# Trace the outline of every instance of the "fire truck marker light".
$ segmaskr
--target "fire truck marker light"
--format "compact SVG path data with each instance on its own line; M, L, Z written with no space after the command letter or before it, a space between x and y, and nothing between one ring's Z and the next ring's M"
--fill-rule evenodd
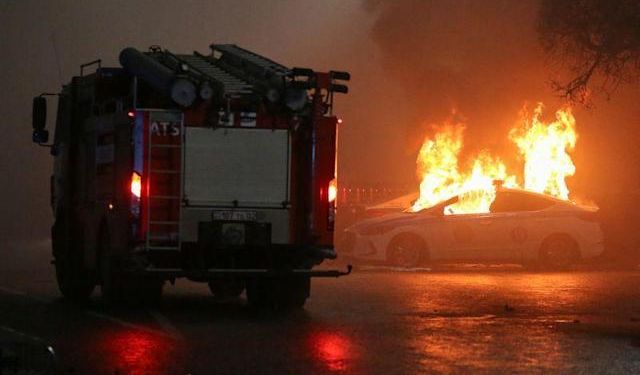
M141 196L141 177L138 173L134 172L132 173L131 182L131 193L138 198L142 197Z
M342 124L343 122L342 118L338 118L337 121L338 124Z
M133 111L129 111L128 110L127 115L130 118L134 118L135 116L135 112Z
M114 206L113 203L109 203L108 206L109 210L113 210Z

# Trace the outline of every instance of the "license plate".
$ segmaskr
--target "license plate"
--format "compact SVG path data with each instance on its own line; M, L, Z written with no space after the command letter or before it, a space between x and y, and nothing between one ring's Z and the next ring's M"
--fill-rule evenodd
M222 210L216 210L212 212L212 220L235 221L257 221L257 215L256 211L252 211Z

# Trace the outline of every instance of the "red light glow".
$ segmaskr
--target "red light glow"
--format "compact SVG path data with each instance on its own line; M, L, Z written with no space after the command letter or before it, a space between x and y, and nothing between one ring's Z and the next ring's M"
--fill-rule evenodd
M337 372L342 372L347 370L349 360L351 360L353 356L351 344L347 338L339 333L333 332L318 332L311 336L311 343L315 355L330 371Z
M104 362L100 366L111 370L110 374L183 374L187 373L180 364L184 356L183 347L173 339L157 334L135 330L115 330L106 332L95 340L97 347L93 348L95 353L99 353L92 360ZM77 373L91 373L81 370Z

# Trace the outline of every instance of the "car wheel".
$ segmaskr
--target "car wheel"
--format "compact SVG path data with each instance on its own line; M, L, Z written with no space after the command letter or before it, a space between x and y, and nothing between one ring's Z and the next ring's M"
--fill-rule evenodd
M572 238L567 235L553 235L544 241L540 251L540 262L543 267L549 269L565 269L576 262L579 258L579 251L577 243Z
M423 242L419 237L412 235L401 235L392 240L387 251L387 257L389 265L397 267L408 268L417 267L425 261L426 253L426 247Z

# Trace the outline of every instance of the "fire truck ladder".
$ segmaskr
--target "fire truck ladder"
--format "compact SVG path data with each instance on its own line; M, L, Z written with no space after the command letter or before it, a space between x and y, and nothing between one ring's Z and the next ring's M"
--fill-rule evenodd
M214 44L210 46L212 50L217 51L223 54L227 54L234 57L234 60L240 62L244 65L250 64L257 68L263 69L263 76L265 71L280 76L287 76L291 71L286 67L271 60L247 50L232 44Z
M147 166L146 167L149 189L147 208L146 248L150 250L177 251L181 249L180 223L181 215L181 202L183 194L182 176L183 162L183 141L184 127L181 121L179 136L161 136L149 133Z
M224 90L227 95L239 95L250 94L253 89L252 85L239 78L238 78L231 74L226 72L209 61L203 56L199 54L192 55L176 55L175 57L195 70L211 79L220 83L224 86Z

